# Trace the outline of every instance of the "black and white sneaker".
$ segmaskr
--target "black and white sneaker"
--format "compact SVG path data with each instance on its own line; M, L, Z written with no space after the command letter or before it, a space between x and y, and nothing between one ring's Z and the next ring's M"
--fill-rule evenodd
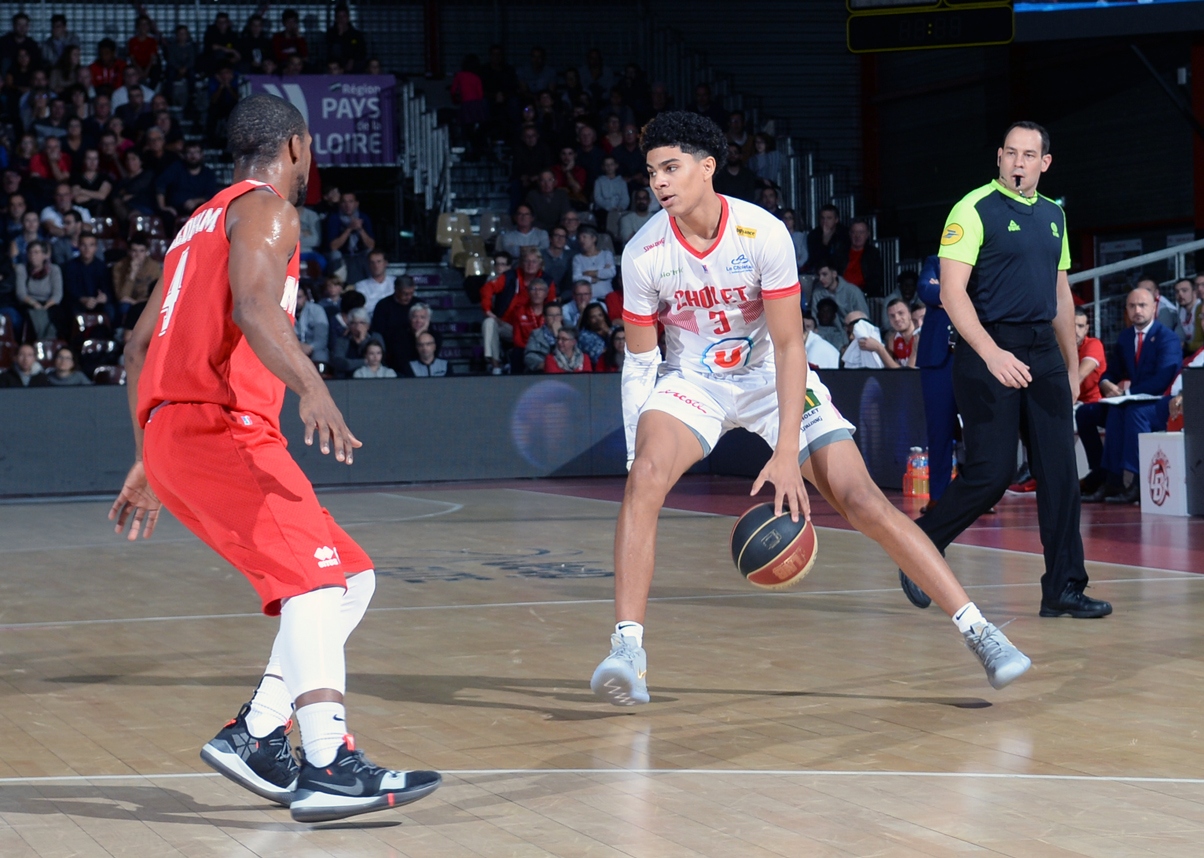
M362 751L355 750L354 737L347 735L333 762L321 768L306 762L302 763L291 805L292 818L300 822L313 823L330 821L412 803L434 792L441 785L441 775L431 771L393 771L374 765L365 759Z
M261 797L285 807L290 805L299 770L288 735L292 725L291 720L265 737L257 738L250 735L245 721L251 707L249 703L244 705L235 718L228 722L216 736L201 749L200 756L210 766L221 774Z

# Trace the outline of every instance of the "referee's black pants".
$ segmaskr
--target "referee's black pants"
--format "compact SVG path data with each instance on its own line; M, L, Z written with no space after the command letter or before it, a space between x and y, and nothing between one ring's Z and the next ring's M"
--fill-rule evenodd
M1037 483L1038 518L1046 569L1041 581L1044 602L1056 603L1069 584L1080 590L1087 582L1080 528L1080 497L1074 441L1074 423L1067 368L1050 323L986 325L986 329L998 346L1010 352L1029 366L1032 382L1025 388L1008 388L995 379L980 356L963 341L957 344L953 359L953 389L962 421L967 462L933 510L916 522L942 552L965 529L1001 499L1015 473L1017 442L1023 429L1027 437L1030 466Z

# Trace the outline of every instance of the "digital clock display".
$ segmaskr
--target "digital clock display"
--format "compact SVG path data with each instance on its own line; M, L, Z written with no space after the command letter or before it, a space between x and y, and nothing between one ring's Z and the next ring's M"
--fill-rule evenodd
M1014 34L1013 11L1009 4L966 8L937 8L905 10L876 14L854 14L848 19L847 34L849 50L855 53L880 51L907 50L978 45L1005 44L1012 41Z
M935 8L940 5L941 0L847 0L846 5L850 12L878 11L886 9L913 8Z

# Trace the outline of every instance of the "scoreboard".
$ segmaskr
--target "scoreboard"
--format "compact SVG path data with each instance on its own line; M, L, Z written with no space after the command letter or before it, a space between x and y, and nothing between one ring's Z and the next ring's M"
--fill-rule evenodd
M1014 36L1013 3L988 0L846 0L849 15L846 32L849 51L856 53L960 47L1005 44L1011 42Z

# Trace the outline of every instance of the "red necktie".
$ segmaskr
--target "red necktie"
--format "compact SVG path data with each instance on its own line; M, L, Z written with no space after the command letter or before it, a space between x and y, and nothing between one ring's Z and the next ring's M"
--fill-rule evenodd
M1135 363L1139 363L1143 344L1143 339L1144 335L1142 331L1137 331L1137 343L1136 348Z

